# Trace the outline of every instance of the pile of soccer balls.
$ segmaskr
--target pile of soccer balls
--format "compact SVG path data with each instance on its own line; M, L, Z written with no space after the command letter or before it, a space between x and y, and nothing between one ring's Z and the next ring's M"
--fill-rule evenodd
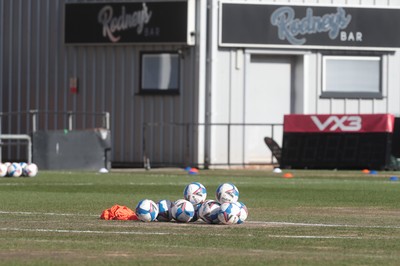
M241 224L247 219L248 213L248 209L243 203L238 201L239 197L239 191L235 185L231 183L224 183L219 186L216 191L216 200L207 200L207 190L200 182L193 182L186 186L183 193L184 199L179 199L174 202L165 199L155 202L149 199L142 199L137 205L136 209L136 214L141 221L148 222L154 221L165 222L173 221L186 223L187 222L193 222L199 219L209 224Z
M0 163L0 177L32 177L36 176L38 172L38 168L36 164L32 163L26 164L28 163L22 162L17 162L9 163L11 162L6 162L4 163Z

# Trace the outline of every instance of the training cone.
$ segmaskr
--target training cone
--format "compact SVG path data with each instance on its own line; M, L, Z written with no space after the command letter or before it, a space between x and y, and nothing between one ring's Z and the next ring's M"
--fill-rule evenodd
M377 171L375 170L371 170L369 173L369 174L374 175L378 174L377 173Z
M371 172L367 169L363 169L362 172L366 174L370 173Z
M101 168L100 170L99 168L99 173L104 173L102 174L107 173L110 172L105 168Z
M285 173L285 175L284 173L282 177L285 178L290 179L288 178L293 178L294 177L292 173Z
M191 175L195 175L198 174L198 169L194 168L191 168L188 173Z
M273 169L273 173L282 173L282 170L278 167Z
M396 176L391 176L390 179L390 181L397 181L400 179Z

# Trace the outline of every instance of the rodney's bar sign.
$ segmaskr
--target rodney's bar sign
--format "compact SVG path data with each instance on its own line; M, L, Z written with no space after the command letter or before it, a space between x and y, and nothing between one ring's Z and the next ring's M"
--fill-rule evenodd
M184 0L186 1L153 2L93 3L67 3L65 6L65 43L70 44L89 44L146 43L174 43L193 44L192 35L195 29L190 29L193 23L189 22L194 19L191 15L193 7L193 0Z
M342 47L395 48L400 47L400 34L395 33L400 25L400 9L388 8L364 8L333 6L307 6L299 5L293 6L269 4L251 4L227 3L221 2L220 46L275 47L286 46L290 48L309 47L317 47L322 46L333 49Z
M339 36L339 32L346 29L352 19L352 16L346 13L345 9L338 7L334 13L328 13L321 16L313 16L313 8L306 8L306 16L300 19L295 19L295 10L291 7L280 7L273 12L270 19L271 24L277 27L278 37L281 40L287 40L290 44L297 45L304 45L307 41L306 35L309 35L326 32L330 39L334 40ZM363 41L360 33L360 37L358 41Z

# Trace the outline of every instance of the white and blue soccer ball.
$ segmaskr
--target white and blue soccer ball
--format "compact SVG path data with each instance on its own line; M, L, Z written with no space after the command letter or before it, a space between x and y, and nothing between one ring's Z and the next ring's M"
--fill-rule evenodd
M185 199L190 202L194 205L203 203L205 200L207 196L207 191L205 187L205 186L198 182L194 182L187 185L184 190L184 199Z
M28 164L25 162L21 162L18 164L20 164L22 171L22 176L25 176L25 170Z
M221 204L228 202L229 203L237 202L239 198L239 191L235 185L231 183L223 183L217 188L216 193L216 200Z
M29 177L33 177L37 175L38 173L38 167L35 163L31 163L26 165L23 171L24 176Z
M194 211L195 213L194 207L192 203L185 199L180 199L176 201L175 201L172 208L172 218L179 222L188 222L192 220L194 216Z
M240 201L234 203L240 207L240 214L239 219L237 223L240 224L242 223L247 219L248 215L248 210L246 206L243 202L238 202Z
M22 169L20 164L16 162L12 162L8 167L7 171L7 175L10 177L18 177L22 175Z
M148 222L155 221L158 215L159 210L157 205L154 201L147 199L142 199L137 205L135 210L137 215L138 219L144 222Z
M215 224L219 223L218 216L220 209L221 204L218 202L214 200L206 200L200 207L198 211L198 214L201 219L205 222L211 224Z
M173 203L169 200L164 199L157 202L159 212L157 217L157 221L164 222L168 222L172 220L172 209Z
M7 174L7 170L8 170L6 165L2 163L0 163L0 177L5 177Z
M199 203L199 204L192 205L194 206L194 215L190 222L194 222L198 220L200 218L199 215L199 210L202 204L203 203Z
M237 224L240 218L241 209L240 208L237 204L233 203L226 202L226 203L221 204L219 213L218 214L218 218L221 223L229 225L232 224Z
M7 170L5 171L7 171L6 175L8 178L8 168L11 164L11 162L4 162L4 166L5 165Z

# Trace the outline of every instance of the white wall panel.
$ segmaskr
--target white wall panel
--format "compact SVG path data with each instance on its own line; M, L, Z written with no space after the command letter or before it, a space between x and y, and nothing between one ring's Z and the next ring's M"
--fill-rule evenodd
M361 5L361 1L363 0L347 0L346 3L347 5L356 6Z
M392 1L388 0L375 0L374 5L379 6L386 6L390 5L390 2Z
M371 99L366 100L368 99L361 101L359 103L360 108L359 106L359 112L362 113L371 113L371 110L374 110L374 101L375 100Z
M344 99L335 99L330 101L331 103L331 108L330 112L333 113L346 113L346 100Z
M230 113L230 117L229 121L232 123L236 123L240 124L244 122L244 103L245 97L243 89L244 83L244 74L246 70L245 63L246 60L244 52L242 49L233 49L230 54L232 63L230 68L231 70L230 94L231 108ZM239 164L243 162L243 151L244 153L243 137L244 133L243 126L237 125L230 128L231 137L230 144L230 155L229 153L231 163L235 164Z
M231 74L232 60L231 54L229 50L220 51L215 59L215 69L212 75L213 75L216 80L215 86L212 91L211 95L212 109L211 113L212 117L211 123L229 123L230 121L232 104L230 99L231 93L231 87L232 78ZM220 126L211 126L211 162L215 164L222 164L227 162L228 146L228 140L227 136L228 128L222 125Z
M359 109L360 100L358 99L346 99L343 101L345 109L342 113L349 114L356 114L360 113L360 107Z

